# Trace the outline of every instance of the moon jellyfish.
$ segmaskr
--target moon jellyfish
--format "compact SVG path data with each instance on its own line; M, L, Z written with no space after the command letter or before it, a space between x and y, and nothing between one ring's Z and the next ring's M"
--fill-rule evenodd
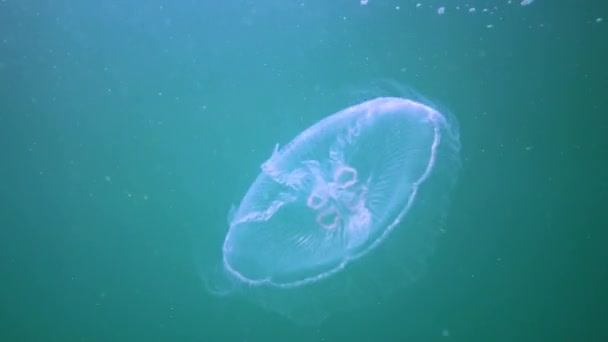
M276 146L270 158L261 164L261 171L238 206L233 210L218 262L221 272L207 272L205 276L212 291L219 294L241 294L266 308L305 324L319 323L334 313L363 305L376 304L396 290L416 280L425 269L425 260L433 249L435 239L443 226L449 194L458 173L460 143L456 121L428 105L405 98L380 97L352 106L323 119L302 132L283 147Z

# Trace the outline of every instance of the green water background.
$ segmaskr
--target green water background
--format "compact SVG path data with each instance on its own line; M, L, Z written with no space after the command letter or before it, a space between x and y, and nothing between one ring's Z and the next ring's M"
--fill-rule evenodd
M441 1L423 1L420 9L411 1L373 1L363 7L356 1L5 1L0 6L0 341L607 341L607 227L604 209L608 202L607 161L608 29L606 4L599 1L537 1L528 7L499 1L479 1L474 15L450 1L443 16L436 13ZM380 77L419 91L452 112L460 123L463 167L443 234L428 264L427 276L372 310L338 315L319 327L299 327L252 304L208 295L200 279L192 249L216 247L227 227L226 217L231 204L237 204L277 142L284 143L312 123L350 103L365 86Z

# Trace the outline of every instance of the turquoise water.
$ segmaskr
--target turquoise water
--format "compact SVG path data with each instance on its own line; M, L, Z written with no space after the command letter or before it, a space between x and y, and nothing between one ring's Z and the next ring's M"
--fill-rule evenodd
M0 0L0 260L0 341L17 341L605 341L608 337L605 329L608 226L602 211L608 200L606 118L608 8L605 4L537 0L523 7L518 1L424 1L370 0L365 6L358 1L103 1L24 1ZM196 260L200 252L217 248L226 232L229 208L241 199L277 143L284 143L315 122L375 91L370 85L381 78L417 91L458 118L462 145L462 171L436 249L428 261L426 275L389 299L365 310L350 310L314 327L302 327L247 301L207 293Z

